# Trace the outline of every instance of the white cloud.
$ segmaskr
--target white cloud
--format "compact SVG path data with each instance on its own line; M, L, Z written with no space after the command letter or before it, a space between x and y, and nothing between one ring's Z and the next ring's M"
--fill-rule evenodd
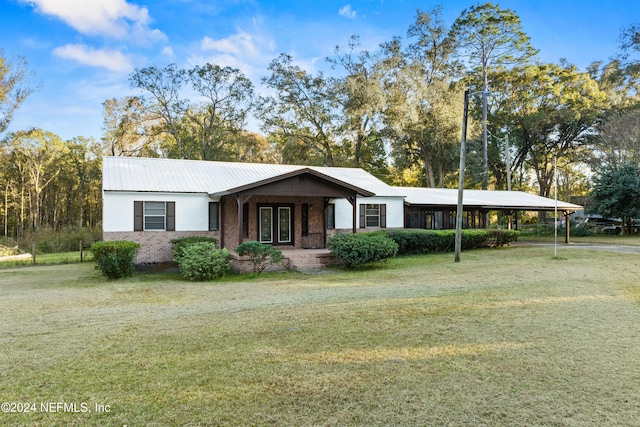
M348 4L339 9L339 15L345 17L349 19L355 19L357 14L355 10L352 9L351 5Z
M262 74L273 57L275 48L274 43L271 37L262 33L256 28L255 32L251 33L244 30L240 30L234 34L222 39L216 39L206 36L200 41L200 52L190 57L189 62L193 64L202 64L207 62L221 66L228 66L237 68L243 72L248 78L257 78L259 74Z
M95 67L100 67L108 69L112 71L121 72L131 72L134 68L130 58L118 51L105 49L93 49L85 45L75 44L69 44L56 48L53 52L56 56L67 59L73 60L84 65Z
M170 46L165 46L162 50L162 54L167 57L171 59L175 59L176 56L174 51L172 47Z
M230 54L236 56L244 56L255 57L258 50L257 46L258 40L253 36L245 32L240 32L223 39L215 40L205 36L201 43L201 49L204 51L214 50L223 53Z
M56 17L83 34L94 36L100 35L118 39L130 39L138 43L146 43L166 39L166 35L160 31L149 27L150 19L147 8L128 3L124 0L20 0L24 3L34 6L40 13Z

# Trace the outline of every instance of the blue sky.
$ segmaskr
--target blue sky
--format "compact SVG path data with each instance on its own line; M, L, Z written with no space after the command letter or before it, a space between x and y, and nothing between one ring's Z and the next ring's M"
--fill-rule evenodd
M290 53L299 65L312 72L327 68L323 58L331 55L336 45L345 46L351 34L359 35L363 46L371 50L394 36L404 37L418 9L427 10L442 4L445 22L450 25L462 11L476 3L472 1L444 0L437 2L406 0L353 0L333 1L278 0L270 1L244 0L0 0L0 47L8 58L18 55L26 57L39 88L16 113L10 130L38 127L57 133L64 139L80 136L100 138L102 134L102 101L137 93L129 87L128 76L136 68L166 65L173 62L184 68L208 62L239 68L258 85L260 78L266 75L269 62L283 52ZM507 0L494 2L517 13L534 47L540 50L539 58L546 62L555 62L564 57L582 69L595 60L606 60L618 52L618 41L621 28L640 22L640 2L623 0Z

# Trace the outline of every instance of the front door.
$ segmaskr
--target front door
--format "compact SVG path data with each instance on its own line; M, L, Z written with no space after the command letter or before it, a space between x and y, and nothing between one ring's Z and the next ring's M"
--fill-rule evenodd
M259 206L259 238L261 243L278 244L293 244L292 206L272 205L274 206Z

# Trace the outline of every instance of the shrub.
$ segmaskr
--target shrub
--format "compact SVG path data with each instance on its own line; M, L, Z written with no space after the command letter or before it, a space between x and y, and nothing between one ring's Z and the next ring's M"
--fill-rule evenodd
M125 277L132 275L134 268L134 260L140 245L137 243L129 241L112 241L104 242L95 242L90 249L96 262L96 268L100 270L102 274L111 279L115 279Z
M170 243L174 245L173 249L174 259L175 262L179 263L181 258L183 255L184 248L189 245L196 243L205 242L216 244L218 239L212 237L198 236L188 236L184 237L177 238L170 240Z
M18 255L20 252L17 246L12 247L6 246L4 246L0 244L0 257Z
M230 267L229 257L230 255L227 249L215 249L215 243L203 241L194 243L186 244L182 245L181 254L178 262L181 271L184 276L191 280L203 281L215 279L223 277Z
M520 234L520 232L516 230L487 230L487 234L488 246L497 247L501 247L512 242L517 241Z
M259 274L263 271L270 265L283 263L284 257L281 251L270 245L266 245L256 241L249 241L241 244L235 249L239 256L249 256L253 266L253 271Z
M434 253L452 251L455 247L455 230L399 229L391 229L378 232L384 234L396 242L399 248L398 254L413 254ZM464 229L461 236L462 249L471 249L494 246L502 246L516 240L519 235L519 231L509 230L484 230Z
M392 239L381 233L346 233L333 236L328 242L328 246L332 253L337 257L348 267L354 267L370 263L382 261L395 256L398 252L398 244Z

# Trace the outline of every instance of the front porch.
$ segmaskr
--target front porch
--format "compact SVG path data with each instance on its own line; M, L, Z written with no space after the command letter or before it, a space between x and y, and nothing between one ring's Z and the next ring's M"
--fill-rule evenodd
M268 267L265 271L277 271L285 269L305 271L304 270L320 269L332 265L339 265L340 261L327 249L319 248L321 249L283 249L284 260L282 264ZM233 251L231 254L232 270L236 272L245 273L252 272L253 268L252 264L248 257L242 257Z

